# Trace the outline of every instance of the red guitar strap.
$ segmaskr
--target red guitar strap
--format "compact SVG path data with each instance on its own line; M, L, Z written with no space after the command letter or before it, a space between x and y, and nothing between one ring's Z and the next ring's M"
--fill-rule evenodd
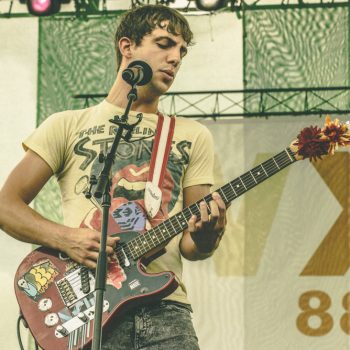
M175 125L175 116L169 116L158 113L158 120L150 164L148 178L145 189L145 206L148 217L151 218L155 217L159 210L162 198L162 187L165 175L166 167L168 161Z

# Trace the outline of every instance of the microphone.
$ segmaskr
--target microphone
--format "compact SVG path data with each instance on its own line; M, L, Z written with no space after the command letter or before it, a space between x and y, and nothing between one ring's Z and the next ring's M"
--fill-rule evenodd
M133 86L135 85L139 85L139 86L147 84L152 78L153 73L151 68L147 63L143 61L138 60L130 63L126 69L122 72L122 78L129 84Z

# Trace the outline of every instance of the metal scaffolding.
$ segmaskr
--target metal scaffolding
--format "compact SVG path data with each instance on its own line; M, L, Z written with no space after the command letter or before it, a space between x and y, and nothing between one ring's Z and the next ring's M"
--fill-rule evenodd
M215 119L224 117L231 118L254 117L285 116L312 115L337 115L350 113L350 86L339 86L337 87L295 88L275 89L254 89L240 90L206 91L170 92L160 98L160 107L166 113L179 115L191 118L211 118ZM107 96L107 94L81 94L73 96L76 99L81 99L83 107L87 107L93 103Z
M197 15L209 15L213 12L200 11L196 8L194 0L71 0L64 0L65 4L71 3L71 6L66 6L67 10L62 9L59 13L55 14L56 17L74 17L86 20L89 16L104 15L108 14L113 15L125 10L133 6L138 6L151 3L152 4L158 3L173 7L181 12L186 13L190 12ZM350 0L278 0L271 3L271 0L227 0L226 5L221 11L231 11L237 13L238 18L242 18L242 12L246 11L264 9L289 9L294 8L335 7L346 7L350 5ZM24 4L26 0L22 0L22 4L18 9L19 0L0 0L0 18L6 18L31 17ZM118 7L119 1L123 1L123 4Z

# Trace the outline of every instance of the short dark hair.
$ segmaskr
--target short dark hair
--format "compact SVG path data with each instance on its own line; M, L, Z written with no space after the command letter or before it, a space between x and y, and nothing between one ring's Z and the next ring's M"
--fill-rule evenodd
M175 35L181 35L187 44L188 45L193 44L193 34L185 17L180 13L174 9L161 5L144 5L130 10L123 14L115 34L115 46L117 58L117 70L119 70L122 59L121 53L119 49L119 41L122 37L126 37L130 39L138 46L141 42L144 36L151 33L156 27L161 27L161 23L165 20L169 20L169 24L167 28L168 32Z

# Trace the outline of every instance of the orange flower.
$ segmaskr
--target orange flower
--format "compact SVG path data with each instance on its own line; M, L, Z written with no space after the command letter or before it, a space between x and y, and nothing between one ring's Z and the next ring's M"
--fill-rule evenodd
M350 146L350 133L347 126L339 121L340 120L336 118L333 122L329 116L326 116L325 124L322 130L322 139L329 142L329 148L328 153L333 155L335 151L340 146Z

